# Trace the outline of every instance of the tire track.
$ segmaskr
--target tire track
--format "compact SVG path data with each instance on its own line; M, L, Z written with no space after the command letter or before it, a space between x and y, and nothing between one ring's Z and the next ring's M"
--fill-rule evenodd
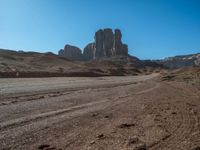
M171 131L168 136L157 143L149 147L151 149L167 149L165 150L172 149L185 149L184 142L188 140L193 132L198 131L198 130L197 126L199 125L198 118L198 117L194 112L193 108L187 105L187 103L186 103L188 99L183 99L181 103L177 104L176 103L171 106L175 105L177 109L177 113L176 116L173 121L175 122L168 122L165 127L169 130L167 131ZM177 127L175 127L175 126L177 122L179 122ZM182 95L180 96L183 97L183 94L180 92L182 91L177 91L181 93ZM173 126L172 127L172 128L169 127ZM163 106L158 106L161 107ZM171 125L169 124L172 123ZM187 147L190 148L192 147Z
M130 85L134 84L138 84L138 82L134 81L135 82L131 82L119 84L113 84L97 86L90 86L78 88L71 88L53 91L40 92L34 93L36 94L21 95L13 97L6 96L1 98L1 101L4 101L0 103L0 106L2 106L17 103L28 101L39 100L44 98L55 97L55 98L63 95L67 95L72 93L75 92L89 89L93 89L108 88L108 89L111 88L117 87ZM10 99L12 100L9 100Z
M7 133L9 130L14 129L19 127L22 128L27 125L36 122L45 120L49 118L54 118L60 116L61 116L60 119L68 114L72 114L72 116L74 116L86 113L93 111L96 111L104 109L111 106L118 105L125 102L129 100L127 97L132 97L132 96L140 94L149 92L159 87L161 85L157 84L156 83L153 87L134 93L133 93L126 95L117 97L119 98L113 99L106 99L99 101L90 102L88 103L79 105L57 110L34 115L30 116L24 117L19 118L4 122L0 123L0 133L4 133L4 135L0 136L0 139L4 137L5 133Z
M67 113L78 110L83 109L87 107L91 107L92 105L96 105L102 103L108 102L108 100L101 100L103 101L92 102L75 106L69 108L61 109L53 111L47 112L40 114L30 116L26 117L19 118L11 120L6 122L0 123L0 130L1 128L0 132L2 130L7 130L14 127L19 126L23 126L23 125L34 121L38 121L49 117L54 117L58 115L63 115L61 114Z

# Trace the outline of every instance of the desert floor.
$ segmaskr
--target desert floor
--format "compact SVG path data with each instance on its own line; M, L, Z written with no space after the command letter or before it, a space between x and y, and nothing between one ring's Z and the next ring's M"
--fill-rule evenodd
M63 77L57 78L28 78L0 79L0 149L31 150L39 149L48 150L97 150L135 150L133 149L141 150L150 149L158 150L162 149L181 150L190 150L197 149L200 144L200 91L194 86L182 82L170 81L161 81L158 74L150 74L152 75L117 77L103 77L85 78L71 77L67 78Z

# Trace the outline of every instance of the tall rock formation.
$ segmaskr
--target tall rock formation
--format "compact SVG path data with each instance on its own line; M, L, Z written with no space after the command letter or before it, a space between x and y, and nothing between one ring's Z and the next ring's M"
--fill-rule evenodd
M58 54L59 54L59 56L67 58L73 60L83 60L83 56L81 51L82 50L77 47L70 45L65 45L64 50L62 49L60 50Z
M128 47L127 45L122 43L122 35L120 30L119 29L115 29L114 34L112 30L113 29L107 28L105 29L101 29L96 32L94 38L94 42L87 45L84 49L82 54L80 49L74 46L68 45L65 46L64 50L60 50L59 52L59 56L65 57L74 60L85 60L87 61L92 60L97 58L106 57L110 57L120 55L127 56L128 54Z
M92 45L93 45L92 48L87 46L85 47L84 51L87 51L87 55L88 55L92 56L89 58L93 58L110 57L118 55L122 55L127 56L128 54L128 47L127 45L122 43L122 35L120 30L118 29L116 29L114 33L113 33L112 29L106 28L108 29L101 29L96 32L94 37L95 41Z

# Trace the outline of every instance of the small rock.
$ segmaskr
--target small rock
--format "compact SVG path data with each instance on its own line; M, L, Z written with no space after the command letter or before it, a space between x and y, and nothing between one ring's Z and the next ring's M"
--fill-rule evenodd
M43 149L45 150L56 150L56 148L54 147L49 147L47 148Z
M41 96L38 98L42 99L46 97L45 96Z
M135 124L133 123L127 124L129 123L124 123L120 125L117 127L122 128L127 128L135 126Z
M104 137L106 136L104 134L100 134L96 137L100 139Z
M140 143L140 144L136 146L135 150L147 150L146 144L142 143Z
M97 113L93 113L92 116L93 117L97 116L98 114Z
M95 144L95 141L91 141L90 144Z
M130 146L133 147L134 150L146 150L147 149L146 144L141 141L137 136L135 136L131 137L128 141L127 146L130 147Z
M178 114L176 112L172 112L171 114Z
M197 147L192 150L200 150L200 146L197 146Z
M128 145L134 144L139 142L139 138L135 136L131 137L128 141Z
M111 133L115 133L117 132L113 130Z
M38 149L43 150L46 148L50 147L51 146L47 144L43 144L39 146Z

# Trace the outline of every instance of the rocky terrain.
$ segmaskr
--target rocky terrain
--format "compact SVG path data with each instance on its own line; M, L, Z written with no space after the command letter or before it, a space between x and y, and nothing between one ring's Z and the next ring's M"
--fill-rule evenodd
M91 150L95 149L110 150L159 150L198 150L200 147L200 121L199 123L200 115L200 95L199 86L182 81L175 77L171 81L170 74L162 74L164 75L155 74L140 76L106 77L98 77L94 78L82 77L76 78L72 77L62 78L64 77L54 78L30 78L0 79L0 92L1 96L0 103L0 148L14 150L18 149L23 150L83 150ZM183 71L176 72L174 76L179 76Z

